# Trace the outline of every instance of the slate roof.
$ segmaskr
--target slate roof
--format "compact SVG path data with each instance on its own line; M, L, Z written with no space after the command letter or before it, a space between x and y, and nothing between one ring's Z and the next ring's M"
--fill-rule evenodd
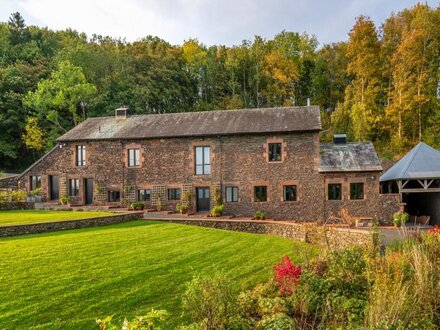
M114 116L110 117L100 117L88 119L57 139L58 142L69 141L155 138L178 137L211 136L243 134L274 133L304 131L321 131L320 111L318 106L305 106L303 107L287 107L256 109L227 110L195 112L143 115L137 115L120 118Z
M414 179L423 179L440 178L440 151L437 150L422 142L421 142L409 152L400 160L390 168L380 177L380 181L388 181Z
M35 162L19 175L17 176L17 180L19 180L29 171L35 166L38 164L51 154L57 149L60 147L57 145L54 146L54 147L45 154L39 159Z
M348 172L371 171L382 171L381 163L371 142L350 142L343 144L334 144L332 143L320 145L320 161L319 172Z

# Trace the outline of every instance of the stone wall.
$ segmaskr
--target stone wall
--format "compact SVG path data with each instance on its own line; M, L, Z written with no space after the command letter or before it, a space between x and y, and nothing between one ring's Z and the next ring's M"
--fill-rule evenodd
M338 227L320 226L309 226L305 225L306 229L306 241L322 248L331 250L345 248L352 246L372 247L375 240L375 231L368 229L362 229Z
M270 221L236 220L192 220L190 219L186 220L168 219L159 221L163 221L181 224L192 225L227 230L272 235L289 238L295 240L302 241L306 241L306 234L305 227L300 224L296 224L283 222Z
M371 246L373 243L373 232L366 229L328 227L313 225L291 223L275 221L257 221L251 220L247 221L241 220L198 220L190 219L186 220L178 219L168 219L163 221L181 224L192 225L227 230L262 234L266 234L283 237L298 241L302 241L314 244L323 247L334 249L344 248L355 245L362 246Z
M35 208L35 204L32 202L0 202L0 211L15 210L24 210L33 209Z
M110 216L84 219L53 222L45 222L39 223L0 227L0 237L4 237L51 232L58 231L76 229L91 227L102 226L120 223L142 219L144 213L140 212L135 212L137 213L119 214Z

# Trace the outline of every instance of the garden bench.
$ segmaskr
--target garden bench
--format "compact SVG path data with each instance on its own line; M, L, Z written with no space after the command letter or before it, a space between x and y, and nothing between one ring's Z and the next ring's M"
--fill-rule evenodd
M410 216L410 223L411 223L415 225L419 224L422 225L429 225L430 217L430 216L423 215L421 216Z

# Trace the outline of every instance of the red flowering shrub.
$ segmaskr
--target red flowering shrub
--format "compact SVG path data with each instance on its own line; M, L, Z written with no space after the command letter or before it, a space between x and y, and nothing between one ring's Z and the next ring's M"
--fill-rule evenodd
M293 264L288 256L285 256L274 268L274 279L277 283L282 294L287 296L291 295L301 275L302 271L301 267Z
M429 234L436 235L440 235L440 226L436 225L435 225L434 229L428 230L427 233Z

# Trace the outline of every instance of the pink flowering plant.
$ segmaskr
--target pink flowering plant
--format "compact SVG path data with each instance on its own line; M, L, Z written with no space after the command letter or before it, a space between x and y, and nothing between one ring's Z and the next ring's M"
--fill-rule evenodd
M301 266L295 266L287 255L274 267L274 279L278 286L281 293L286 296L290 296L293 292L302 273Z

